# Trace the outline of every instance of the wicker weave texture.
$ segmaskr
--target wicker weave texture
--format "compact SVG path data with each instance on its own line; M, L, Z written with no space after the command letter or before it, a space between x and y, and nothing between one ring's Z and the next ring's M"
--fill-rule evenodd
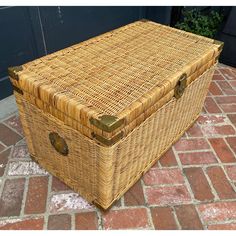
M63 122L33 105L21 95L15 92L16 99L18 104L22 123L30 153L42 166L54 175L58 177L89 201L98 204L106 209L136 182L144 172L148 170L153 163L171 146L194 121L198 116L202 108L203 104L214 70L213 66L187 87L182 97L178 100L172 97L172 100L162 102L164 105L147 118L145 121L135 127L129 134L114 145L110 147L104 147L72 128L64 124ZM69 156L62 156L54 149L49 140L49 133L53 131L58 133L65 139L69 149Z
M200 69L204 65L211 66L214 62L214 58L219 54L218 47L213 40L148 21L144 22L139 21L102 35L36 60L23 65L23 71L19 72L19 82L13 82L25 92L25 96L32 97L32 100L37 100L38 107L43 106L52 115L51 106L61 112L62 122L64 114L81 123L84 127L95 128L89 124L89 117L97 117L103 114L116 116L120 118L124 118L127 125L173 89L182 73L186 73L190 77ZM84 134L89 133L85 130Z

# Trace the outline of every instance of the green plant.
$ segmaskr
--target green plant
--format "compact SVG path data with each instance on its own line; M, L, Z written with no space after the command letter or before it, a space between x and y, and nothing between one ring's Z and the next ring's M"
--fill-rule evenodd
M214 37L219 27L219 26L223 19L223 15L220 15L218 12L212 11L208 14L204 14L202 13L197 9L188 10L184 9L182 13L183 15L183 20L179 22L175 25L176 28L204 36L212 38Z

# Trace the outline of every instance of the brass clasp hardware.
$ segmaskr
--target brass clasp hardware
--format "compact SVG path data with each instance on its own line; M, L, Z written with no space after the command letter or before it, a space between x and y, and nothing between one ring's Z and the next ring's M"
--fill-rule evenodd
M58 153L59 153L65 156L68 155L69 149L68 151L68 147L64 139L58 135L59 134L55 132L52 132L49 134L49 138L52 145Z
M23 69L23 67L21 66L16 66L14 67L9 67L8 69L8 73L11 78L17 80L18 82L19 78L17 74L17 72L24 70Z
M177 99L181 97L182 96L187 85L187 75L185 72L180 78L176 85L174 92L174 95Z

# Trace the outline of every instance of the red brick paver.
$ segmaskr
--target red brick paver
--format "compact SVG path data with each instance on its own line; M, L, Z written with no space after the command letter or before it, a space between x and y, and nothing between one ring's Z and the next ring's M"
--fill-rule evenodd
M186 187L182 185L180 186L170 186L160 187L156 186L156 187L147 188L146 191L147 201L149 205L165 205L172 204L174 205L182 203L187 203L192 200L191 199L190 195Z
M218 195L221 199L229 199L236 198L236 193L231 185L227 179L227 178L221 167L214 166L216 167L210 167L207 169L207 173L211 180L212 184L216 191Z
M19 116L16 116L16 115L4 121L5 125L6 124L15 130L20 134L23 135L23 131L21 123Z
M34 177L30 178L29 183L27 197L26 199L25 214L29 214L44 213L46 208L46 204L48 187L48 177L43 176L41 177Z
M221 162L226 163L231 162L235 162L236 160L234 156L234 155L225 142L224 139L220 138L216 138L212 139L209 139L209 141L211 144L217 155L221 161Z
M76 214L75 224L75 228L78 230L94 230L98 229L98 218L96 213L94 212L82 212L84 213L80 213Z
M202 169L203 168L197 167L192 167L194 168L190 168L184 169L185 176L186 175L189 182L194 195L195 199L202 201L214 199L214 196L211 191L210 185L209 185L207 180Z
M105 213L103 217L103 221L105 229L135 229L142 228L144 229L149 228L148 211L144 208L139 208L137 209L128 209L116 210Z
M236 218L236 202L215 202L217 203L202 204L198 206L198 209L200 213L201 219L206 223L219 221L235 220Z
M197 212L194 206L192 205L180 205L182 206L178 206L175 208L177 217L179 222L181 226L181 229L187 230L188 229L196 230L197 229L203 229L203 227Z
M125 193L124 198L124 202L126 206L133 206L144 205L145 203L144 195L142 186L141 181L139 181L135 184Z
M209 225L208 228L210 230L236 230L236 223L226 223L224 224L217 224Z
M173 168L171 169L166 169L152 168L144 175L144 181L145 185L149 185L150 186L154 185L171 184L182 184L184 183L184 179L180 170L180 169Z
M162 156L164 157L160 159L159 162L162 165L160 166L167 167L176 166L178 165L174 154L172 148L171 148Z
M217 163L217 160L213 152L209 151L203 151L203 152L185 153L180 153L179 156L180 160L183 165L195 165L208 164Z
M50 215L48 219L48 225L47 229L52 230L67 230L71 229L71 216L66 214L63 214L59 215Z
M20 214L22 204L24 189L25 180L22 178L18 179L8 179L6 180L0 200L0 217L9 216L19 216Z
M58 179L52 176L30 159L23 133L18 113L15 113L8 117L3 118L0 123L0 229L42 229L61 230L74 229L78 230L117 229L206 229L212 230L236 229L236 68L220 65L216 71L202 112L196 122L144 175L108 210L104 211L89 203L77 193L72 190Z
M38 218L40 219L27 219L17 220L19 219L13 220L7 220L0 222L0 230L41 230L43 229L44 219L42 218Z
M57 178L53 176L52 179L52 188L51 186L52 191L58 192L60 191L64 191L69 190L71 189Z
M171 230L178 229L178 227L174 216L173 211L170 207L157 207L155 208L151 208L151 213L153 221L153 222L155 229L166 230Z
M13 145L17 143L22 137L18 134L6 126L2 123L0 123L0 141L7 146Z

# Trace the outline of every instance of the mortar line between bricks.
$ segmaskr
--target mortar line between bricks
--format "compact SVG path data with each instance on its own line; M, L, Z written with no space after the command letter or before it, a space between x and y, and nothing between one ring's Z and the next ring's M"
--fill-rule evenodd
M227 146L233 154L235 158L235 162L236 160L236 154L229 144L228 143L225 137L223 139L225 142Z
M192 153L207 152L211 151L210 147L209 149L192 150L180 151L179 151L174 148L177 154L187 153L191 154ZM206 139L202 137L201 139Z
M24 191L22 200L21 207L20 217L23 218L24 218L25 214L24 213L27 195L29 188L28 189L29 183L29 179L30 177L28 176L26 177L25 178Z
M175 184L160 184L146 185L144 186L146 190L147 189L155 187L175 187L182 186L186 183L177 183Z
M219 203L224 202L235 202L236 204L236 199L223 199L223 201L221 200L216 200L218 201L213 200L209 200L203 201L195 200L195 202L178 203L170 204L172 203L166 204L152 204L147 207L170 207L174 206L173 207L181 205L187 205L192 204L196 206L202 205L205 204ZM131 208L139 208L137 207L129 207ZM128 207L126 208L123 209L128 209Z
M100 210L96 207L96 214L98 218L98 230L103 230L104 228L102 215Z
M227 96L227 95L223 90L222 88L221 90L221 86L216 82L217 87L219 88L222 93L221 97L222 96ZM211 97L214 97L219 95L213 95L212 93ZM215 99L214 101L216 102ZM226 79L225 80L226 82ZM218 103L217 102L217 104L218 104Z
M3 117L4 118L0 119L0 123L4 123L4 121L6 121L8 119L12 118L14 116L19 115L18 108L17 109L14 113L9 114L9 116ZM1 101L0 100L0 102L1 102Z
M224 166L220 160L219 159L215 151L215 149L214 151L212 147L212 150L216 157L219 162L219 165L217 166L220 166L224 173L226 177L226 178L228 181L231 187L233 188L234 192L236 192L236 185L235 187L233 183L232 185L232 182L230 178L228 176L227 172L225 170ZM207 141L211 148L211 146L209 140L207 138Z
M224 119L224 121L220 123L213 123L215 122L209 123L202 123L204 124L198 123L199 127L221 127L226 125L230 125L233 126L234 130L235 130L233 123L231 122L226 113L222 113L219 117L218 115L217 118L220 117ZM204 116L203 114L202 116ZM226 136L228 136L227 134Z
M213 163L207 164L209 163L202 164L188 165L183 165L184 169L193 168L197 168L195 167L199 168L200 166L200 168L205 167L212 167L219 166L219 165L218 161L217 163Z
M207 173L206 172L206 168L209 168L207 167L202 167L203 172L206 178L211 190L211 194L212 193L214 197L214 201L219 200L220 200L220 199L214 187L213 186L211 181Z
M15 176L11 175L7 175L7 177L6 175L7 179L16 179L20 178L33 177L37 177L50 176L48 175L42 175L44 174L40 175L39 174L37 175L31 174L29 175L13 175Z
M179 221L176 213L175 208L174 206L169 207L173 210L171 212L175 220L176 224L178 228L179 231L180 229L181 231L182 227Z
M124 207L125 206L124 199L123 195L120 199L121 203L121 207Z
M190 183L189 183L187 178L184 173L183 168L183 167L176 151L174 147L173 150L173 151L177 162L181 170L183 178L184 178L185 185L190 195L191 199L191 203L194 204L195 202L195 198L191 188Z
M1 217L0 219L0 223L1 221L14 220L18 220L22 221L32 219L36 219L43 218L44 216L43 212L42 214L25 215L23 216L25 217L13 216Z
M51 191L52 181L52 177L50 174L48 177L48 189L46 203L45 209L44 220L44 225L43 229L47 230L48 226L48 220L50 212L49 206L51 197Z
M151 209L149 205L148 204L146 192L146 184L145 186L144 182L142 177L141 179L141 184L143 192L144 200L144 204L147 209L148 218L150 226L153 230L155 230L155 226L154 225L152 216L151 211ZM141 176L143 177L145 175Z
M207 228L207 226L205 222L202 218L197 206L198 205L194 205L194 207L196 211L202 225L204 230L208 229Z
M214 225L225 224L236 223L236 220L234 219L229 219L231 220L221 221L209 221L207 224L207 226Z
M164 170L170 170L177 169L178 171L179 167L178 165L176 166L167 166L159 167L161 168L154 166L156 167L152 167L148 170L161 170L159 169ZM145 173L146 174L148 171Z
M207 96L204 101L203 106L201 113L201 114L208 114L208 115L211 114L211 112L210 114L206 108L205 104ZM203 112L203 108L205 111L204 113Z
M145 190L145 185L143 179L144 174L143 176L142 174L142 177L140 181L143 192L144 200L144 205L146 206L147 210L149 224L152 230L153 228L155 231L155 227L153 221L150 207L148 207L147 200L147 198Z
M148 221L150 229L155 230L155 229L152 218L151 209L148 207L145 208L147 209Z
M21 140L18 141L21 141L24 137L24 135L20 134L18 131L7 124L3 122L1 123L10 129L21 137Z
M220 69L223 67L218 67L218 71L220 75L224 78L225 82L227 80L224 75L221 71Z
M221 107L220 104L218 104L215 98L215 96L211 96L211 97L213 100L215 102L222 113L222 114L226 114ZM224 97L230 96L232 95L228 95L224 93ZM223 91L222 90L222 92L223 92ZM231 102L231 104L232 104L232 103Z
M145 190L146 186L143 180L143 176L145 175L142 175L141 182L140 180L143 191L144 199L145 206L148 206L148 204L146 192Z
M75 224L75 214L73 213L69 213L67 214L71 216L71 221L70 228L71 230L75 230L76 229Z
M18 109L17 111L4 118L0 120L0 122L5 124L5 122L9 119L13 118L15 116L19 116L19 114Z
M7 146L2 142L0 140L0 144L5 148L0 152L1 154L5 149L6 151Z
M161 168L161 169L166 166L162 166L160 160L159 162L159 158L158 161L156 163L158 167L156 168ZM156 167L152 167L150 168L154 168ZM154 163L154 165L155 165L155 164Z
M182 164L182 165L184 169L188 168L201 167L205 166L210 167L218 166L221 164L218 162L214 163L210 163L194 164ZM179 169L178 166L174 166L176 167L171 167L165 168L167 167L161 168L157 168L157 170L161 169L162 170L169 169L167 170ZM236 163L222 163L223 166L235 166L236 164ZM153 167L152 169L156 168L157 167Z
M235 193L236 193L236 187L233 182L229 177L228 174L225 169L224 166L221 166L222 169L226 177L226 178L232 187Z
M202 152L202 153L211 151L214 149L211 148L211 144L209 149L194 150L182 151L177 151L176 149L176 153L178 154L187 153L191 154L192 153L197 153ZM205 139L209 139L207 138L202 138ZM222 138L221 136L220 138Z
M221 71L220 69L219 71L221 75L222 77L223 75L224 80L225 78L224 82L227 82L230 87L234 90L234 88L232 87L228 81L228 80L225 76ZM230 96L230 95L225 93L220 87L221 86L217 86L220 88L222 92L225 96ZM218 85L218 83L216 84Z
M2 180L2 183L0 187L0 198L1 198L3 191L3 189L5 185L5 181L7 177L7 174L9 166L9 157L11 157L13 150L13 145L12 145L8 147L3 151L5 151L10 148L11 149L9 154L7 158L7 163L5 167L5 169L3 175L0 179Z

